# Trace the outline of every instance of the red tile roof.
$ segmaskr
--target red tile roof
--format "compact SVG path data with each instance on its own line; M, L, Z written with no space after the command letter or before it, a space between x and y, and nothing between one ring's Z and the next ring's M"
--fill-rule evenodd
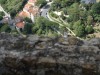
M29 2L34 3L38 0L29 0Z
M20 23L16 23L16 27L20 28L24 28L25 24L24 22L18 22Z
M32 8L31 7L28 11L28 12L34 14L32 15L36 15L38 12L38 8L36 7Z
M30 13L33 13L31 14L36 15L38 12L38 7L33 6L35 5L30 4L30 3L34 3L38 0L30 0L27 2L31 2L29 3L27 3L24 7L23 9L26 11L21 11L19 14L19 16L24 17L30 17ZM29 12L29 13L28 14L28 12Z
M18 16L23 17L30 17L30 14L24 11L21 11Z
M24 7L24 9L28 10L31 6L32 8L32 5L27 3Z

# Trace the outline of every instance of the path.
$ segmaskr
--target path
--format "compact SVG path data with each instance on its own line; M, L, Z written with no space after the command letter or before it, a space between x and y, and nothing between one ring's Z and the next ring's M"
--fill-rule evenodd
M0 6L0 11L4 13L7 18L8 16L8 23L11 27L12 21L10 14L5 11L1 5Z
M69 28L66 25L69 24L63 21L63 22L59 21L59 20L53 17L49 13L47 14L49 18L52 19L53 22L59 23L60 26L66 26L66 28L71 33L71 35L76 36L76 34ZM79 37L75 37L81 40L85 40ZM64 23L63 22L64 22Z
M54 22L59 23L59 26L66 26L66 28L70 33L71 31L72 35L76 36L75 35L74 32L73 32L65 25L68 25L68 23L64 23L60 21L57 19L56 19L49 15L49 13L47 13L47 15L49 19L50 20Z
M50 6L52 2L47 3L41 10L43 10L41 12L41 16L43 16L45 18L50 19L48 20L53 21L48 15L48 14L50 7ZM53 28L56 32L62 36L64 35L59 31L57 29Z
M9 14L5 11L1 5L0 6L0 11L3 12L4 12L5 16L7 16L11 18L10 14Z

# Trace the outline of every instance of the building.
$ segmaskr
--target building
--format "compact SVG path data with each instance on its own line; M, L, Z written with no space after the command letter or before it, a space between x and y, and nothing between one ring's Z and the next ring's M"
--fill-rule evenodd
M13 26L19 29L24 29L25 23L23 19L24 18L17 16L19 17L15 17L14 19Z
M92 3L96 3L96 0L81 0L82 3L86 3L87 4Z
M20 29L24 29L25 23L23 20L22 22L20 22L16 23L16 27Z
M23 11L22 10L19 14L19 16L23 17L27 17L31 19L33 23L34 21L34 17L38 12L39 8L35 6L35 4L37 0L28 0L27 4L24 6Z

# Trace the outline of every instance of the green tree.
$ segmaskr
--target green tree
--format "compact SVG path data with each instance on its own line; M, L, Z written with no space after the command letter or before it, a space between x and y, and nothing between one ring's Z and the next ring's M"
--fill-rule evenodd
M73 28L76 35L77 36L82 37L85 33L85 27L81 22L81 20L78 20L78 21L74 23Z
M8 0L0 0L0 4L6 4L4 3Z
M23 19L25 20L25 21L29 23L32 23L32 20L29 18L27 17Z
M81 20L78 20L78 21L74 23L73 28L73 29L77 30L78 28L81 24Z
M85 29L86 33L88 33L88 34L93 32L94 30L92 26L91 25L87 25Z
M94 14L98 14L99 16L100 12L100 2L98 3L93 4L93 6L91 7L91 11L92 10Z
M3 18L0 14L0 20L4 19Z
M91 8L93 15L93 16L96 21L100 21L100 2L98 3L93 4L93 6Z
M4 15L4 13L2 12L0 12L0 20L2 20Z
M80 10L79 15L81 20L85 21L87 17L87 11L85 10Z
M76 35L80 37L84 36L85 33L85 29L84 25L80 25L77 29L78 30L75 30Z
M24 27L24 33L27 34L31 34L32 32L32 24L30 23L26 23Z
M36 3L39 7L40 5L40 8L46 5L47 4L46 0L37 0L37 3Z
M93 17L92 16L88 16L87 19L87 24L90 25L91 25L93 21Z
M69 17L71 18L73 22L80 20L79 19L79 12L80 12L79 8L79 4L77 3L75 3L69 7L67 12L68 12Z
M100 22L100 15L95 15L95 20L99 22Z
M16 16L16 14L20 11L21 11L25 4L26 4L27 0L0 0L0 4L2 5L5 10L5 11L10 12L10 13L12 16Z
M2 26L0 30L0 32L10 32L11 31L10 27L6 24Z
M67 15L67 8L64 8L62 9L63 13Z
M35 26L34 24L32 29L33 33L40 35L48 35L50 33L54 34L57 33L56 30L59 30L59 25L56 23L52 22L48 20L43 17L38 17L36 20Z

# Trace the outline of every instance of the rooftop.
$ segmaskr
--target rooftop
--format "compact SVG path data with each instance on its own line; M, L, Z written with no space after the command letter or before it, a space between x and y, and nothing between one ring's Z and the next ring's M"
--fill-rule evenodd
M18 22L17 24L16 22L16 27L20 28L24 28L25 22Z

